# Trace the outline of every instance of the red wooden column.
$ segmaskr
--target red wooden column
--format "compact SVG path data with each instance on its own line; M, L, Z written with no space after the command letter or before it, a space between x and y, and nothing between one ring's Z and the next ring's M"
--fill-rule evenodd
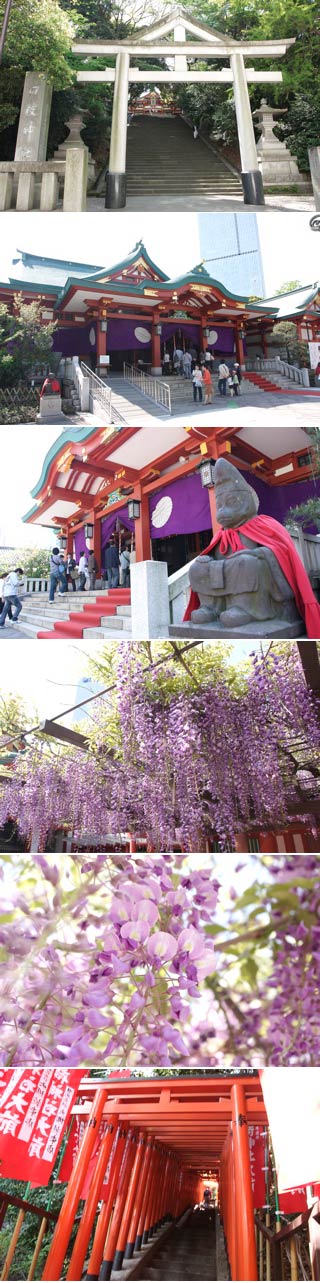
M74 1245L66 1277L69 1280L77 1280L81 1278L82 1270L89 1242L104 1179L109 1159L114 1142L114 1133L118 1123L118 1115L112 1114L109 1120L107 1130L102 1140L96 1164L77 1235Z
M159 1156L159 1146L155 1143L151 1177L149 1185L148 1196L145 1212L145 1218L142 1236L142 1245L144 1246L147 1242L149 1238L152 1221L152 1214L155 1188L156 1188L158 1178Z
M238 853L248 853L248 836L244 833L238 833L235 837L235 851Z
M110 1221L111 1213L117 1188L119 1174L122 1162L127 1136L127 1131L123 1126L119 1126L115 1142L115 1146L112 1161L111 1170L109 1176L107 1196L103 1203L99 1214L90 1258L88 1266L87 1280L97 1280L99 1275L99 1271L103 1256L103 1252Z
M139 494L136 492L134 497L138 499L140 504L140 517L135 522L135 541L136 561L145 561L151 559L151 543L150 524L149 501L148 495L144 494L139 485Z
M257 1280L257 1266L253 1195L252 1191L245 1091L243 1085L236 1081L231 1087L232 1125L234 1149L234 1160L236 1203L236 1245L237 1267L236 1279L249 1281Z
M275 832L264 832L259 834L259 840L260 848L261 852L267 853L267 854L271 853L278 852L278 848L276 836Z
M118 1237L125 1205L131 1172L133 1158L137 1140L136 1134L130 1128L128 1135L118 1182L118 1186L112 1219L109 1231L107 1235L102 1264L100 1269L99 1280L103 1280L110 1279Z
M128 1234L131 1221L135 1197L139 1182L144 1156L146 1139L144 1131L140 1130L138 1137L136 1152L131 1172L125 1205L123 1211L119 1233L117 1241L113 1264L113 1269L117 1271L121 1269L128 1240Z
M100 326L100 320L97 321L96 330L97 339L96 342L96 349L97 367L99 372L100 358L107 355L107 332L102 330Z
M242 366L245 364L244 341L240 335L238 327L235 331L235 336L236 354L238 363Z
M99 1088L96 1092L93 1100L87 1125L62 1205L42 1276L43 1280L58 1280L60 1277L66 1251L73 1227L75 1216L81 1196L82 1189L92 1151L94 1147L96 1136L102 1117L104 1106L107 1100L107 1088Z
M161 363L161 339L160 334L157 333L157 326L159 322L159 314L154 313L151 329L152 347L152 373L156 375L161 375L162 370Z
M148 1185L149 1173L152 1156L152 1137L148 1134L144 1149L143 1160L132 1210L131 1220L128 1229L128 1233L127 1242L124 1255L125 1260L132 1258L135 1247L137 1231L144 1200Z
M142 1244L143 1236L146 1225L151 1192L153 1181L156 1156L156 1149L155 1142L153 1139L151 1147L151 1153L146 1180L145 1190L136 1232L135 1246L135 1250L140 1251Z
M210 511L212 530L213 536L219 528L219 523L217 519L216 510L216 499L215 490L213 486L208 487L208 492Z
M98 567L98 575L101 571L101 520L95 512L93 515L93 550L96 560Z
M67 538L67 547L66 549L67 555L73 555L73 550L74 534L73 529L68 527L66 532Z

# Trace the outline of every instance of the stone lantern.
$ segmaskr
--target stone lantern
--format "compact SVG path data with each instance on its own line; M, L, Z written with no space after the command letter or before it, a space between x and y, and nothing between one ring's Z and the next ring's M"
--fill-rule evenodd
M257 122L258 127L261 132L257 150L259 165L264 181L268 184L281 187L293 184L300 184L304 181L299 171L296 158L292 156L290 151L285 142L279 140L273 132L277 123L276 118L286 113L286 109L275 109L269 106L266 99L262 98L259 108L251 113Z

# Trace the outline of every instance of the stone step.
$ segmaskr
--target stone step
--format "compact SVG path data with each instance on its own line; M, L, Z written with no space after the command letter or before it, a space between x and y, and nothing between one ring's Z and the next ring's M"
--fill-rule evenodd
M127 184L129 196L140 195L142 188L148 196L154 194L201 196L241 194L242 190L240 178L235 170L225 162L223 154L200 138L194 141L192 130L182 118L178 116L171 118L135 118L128 131L127 166Z

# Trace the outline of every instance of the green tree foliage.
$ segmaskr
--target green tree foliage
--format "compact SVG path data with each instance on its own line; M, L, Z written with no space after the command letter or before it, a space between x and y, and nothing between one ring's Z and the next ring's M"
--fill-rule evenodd
M285 347L288 361L300 366L305 366L309 365L309 352L307 343L298 339L295 323L288 321L281 321L273 326L270 336L270 342L281 348Z
M16 294L14 298L14 316L5 305L0 304L0 387L8 387L19 381L29 381L32 375L32 370L38 365L48 364L49 359L56 363L59 354L52 354L52 339L57 326L57 322L43 323L41 316L41 304L35 300L31 303L24 302L22 294Z
M25 72L33 70L46 75L54 84L56 89L62 89L72 82L72 70L68 56L75 29L75 19L60 6L59 0L34 0L31 6L27 0L13 0L13 4L8 27L0 83L0 130L5 130L2 148L2 155L10 155L15 134L9 127L17 125ZM5 6L4 0L0 0L0 25L2 24Z
M319 78L320 42L317 0L271 0L268 4L253 0L207 0L199 4L199 0L189 0L188 7L202 21L235 39L268 39L286 37L295 41L284 58L275 63L259 59L259 70L273 66L282 68L283 84L270 84L267 88L269 105L287 108L287 114L275 128L281 137L287 141L302 170L308 170L308 146L319 144L320 90ZM209 130L217 141L226 146L234 147L237 141L237 131L232 88L227 90L205 85L176 88L176 93L185 111L204 128ZM253 109L259 106L263 85L250 85L249 92ZM210 67L221 66L221 62L210 60Z
M49 567L50 553L45 549L34 547L29 548L18 548L5 550L0 552L0 563L2 572L7 572L14 566L21 565L26 575L33 575L37 577L42 577L47 575L49 571Z
M302 287L302 283L297 280L292 280L294 281L285 282L275 291L275 295L280 296L293 291L301 287Z
M320 532L320 499L316 497L309 499L305 502L289 508L286 515L286 525L290 526L298 524L304 529L308 529L312 525Z

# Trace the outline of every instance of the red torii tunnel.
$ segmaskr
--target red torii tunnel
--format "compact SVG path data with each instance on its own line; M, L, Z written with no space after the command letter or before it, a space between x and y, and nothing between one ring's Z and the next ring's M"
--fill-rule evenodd
M86 1122L82 1140L57 1222L42 1278L46 1280L60 1279L91 1156L95 1149L97 1130L103 1122L106 1128L100 1145L66 1275L67 1280L81 1280L94 1225L94 1234L86 1279L108 1279L123 1268L165 1226L174 1223L202 1197L204 1179L209 1173L219 1181L220 1212L223 1223L232 1280L256 1280L258 1276L248 1133L248 1124L267 1125L267 1117L258 1075L240 1076L174 1079L112 1080L83 1079L74 1113Z

